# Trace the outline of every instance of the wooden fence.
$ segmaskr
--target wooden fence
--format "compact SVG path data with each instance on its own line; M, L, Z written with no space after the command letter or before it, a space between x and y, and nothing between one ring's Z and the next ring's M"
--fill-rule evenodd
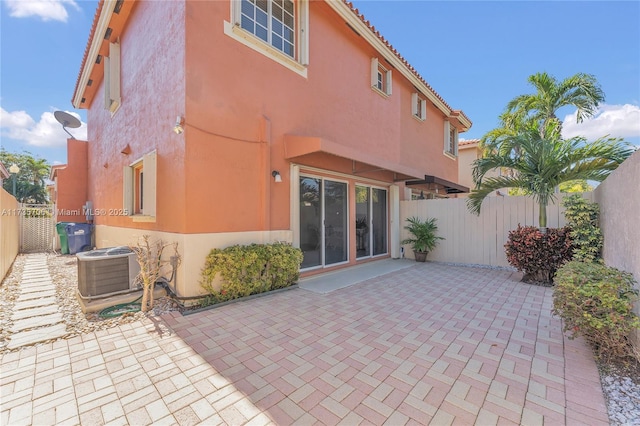
M2 281L12 264L19 250L19 205L15 198L7 192L0 186L0 281Z
M539 212L538 205L530 197L495 196L497 197L487 197L483 203L480 215L476 216L467 209L466 198L401 201L400 206L401 227L404 226L406 218L413 216L424 218L436 217L439 229L438 234L446 239L428 256L428 260L466 264L508 267L504 247L510 230L517 228L518 224L535 226L539 225L538 218ZM547 227L561 227L565 225L564 210L560 202L566 194L558 194L556 202L547 208ZM405 246L405 257L414 258L409 246ZM593 201L593 193L583 193L583 197ZM401 240L408 237L406 230L401 229Z

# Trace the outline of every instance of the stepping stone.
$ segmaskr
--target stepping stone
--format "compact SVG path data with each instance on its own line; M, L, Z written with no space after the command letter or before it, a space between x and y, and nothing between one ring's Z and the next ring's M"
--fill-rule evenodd
M53 284L51 278L45 278L45 279L29 281L21 281L20 283L21 287L25 287L36 286L46 284Z
M43 272L35 274L34 272L33 274L27 273L23 273L21 277L22 277L23 280L30 280L46 278L50 277L50 275L48 271L43 271Z
M66 325L62 324L57 324L55 325L41 328L17 333L12 335L7 346L10 350L19 347L62 337L67 334L66 329Z
M56 313L42 316L23 319L15 322L11 328L11 333L17 333L32 328L45 326L52 325L63 322L62 314Z
M22 280L27 281L31 280L35 280L45 278L49 278L50 276L51 275L47 272L48 273L32 274L22 274Z
M11 317L13 321L16 321L22 319L44 315L54 314L58 312L58 305L52 306L46 306L30 309L14 310Z
M33 299L22 301L17 301L14 307L14 311L20 311L20 310L36 308L45 306L56 305L55 297L45 297L43 298Z
M36 292L22 292L17 300L17 302L25 301L26 300L37 299L47 297L55 297L55 289L46 289L48 290L44 290Z
M38 286L23 288L21 290L21 294L27 294L38 293L44 291L51 290L56 288L52 285L40 285L42 286Z

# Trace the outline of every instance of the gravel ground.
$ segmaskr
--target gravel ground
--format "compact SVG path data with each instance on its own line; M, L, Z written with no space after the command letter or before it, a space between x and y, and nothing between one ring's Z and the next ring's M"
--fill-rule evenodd
M50 253L47 260L51 277L56 287L56 300L60 308L67 330L67 334L64 338L70 338L82 334L114 327L121 324L134 322L145 317L146 313L139 312L131 314L126 314L115 318L103 319L99 317L97 313L83 314L76 296L77 286L77 259L75 255L62 255ZM13 306L20 293L19 282L23 269L26 255L19 255L14 262L13 266L0 287L0 354L10 351L6 347L12 324L11 317ZM157 315L174 310L179 310L178 305L168 297L163 297L155 300L153 314Z
M56 286L56 299L62 310L68 333L65 338L113 327L118 325L137 321L147 315L141 312L110 319L102 319L96 314L83 314L76 298L77 280L77 258L72 255L48 254L49 271ZM633 362L626 364L600 364L599 368L611 425L640 425L640 363ZM6 345L12 323L10 318L13 306L19 295L19 281L26 257L20 254L16 259L9 273L0 286L0 354L8 352ZM155 301L153 314L157 315L180 308L174 301L166 296Z

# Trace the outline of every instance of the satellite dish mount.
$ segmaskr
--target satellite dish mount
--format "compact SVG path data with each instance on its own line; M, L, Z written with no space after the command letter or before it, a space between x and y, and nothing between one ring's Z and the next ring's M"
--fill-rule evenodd
M62 125L63 129L71 138L75 140L75 138L66 128L78 128L81 126L81 122L77 118L70 114L66 112L62 111L55 111L54 114L55 119Z

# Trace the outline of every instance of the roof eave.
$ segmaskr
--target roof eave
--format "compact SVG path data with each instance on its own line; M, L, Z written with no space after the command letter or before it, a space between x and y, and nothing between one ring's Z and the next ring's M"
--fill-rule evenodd
M373 27L369 27L357 14L357 11L347 4L345 0L325 0L346 22L350 26L361 36L394 67L417 88L448 118L456 116L463 128L461 131L468 131L472 124L462 111L454 110L442 100L436 92L419 78L414 70L408 68L408 64L399 57L399 53L385 44L377 32L375 34Z
M75 108L80 109L86 88L95 64L95 60L101 47L103 41L99 36L104 34L109 25L117 0L104 0L101 8L99 17L95 27L91 34L88 51L83 60L80 73L72 99L72 103Z

